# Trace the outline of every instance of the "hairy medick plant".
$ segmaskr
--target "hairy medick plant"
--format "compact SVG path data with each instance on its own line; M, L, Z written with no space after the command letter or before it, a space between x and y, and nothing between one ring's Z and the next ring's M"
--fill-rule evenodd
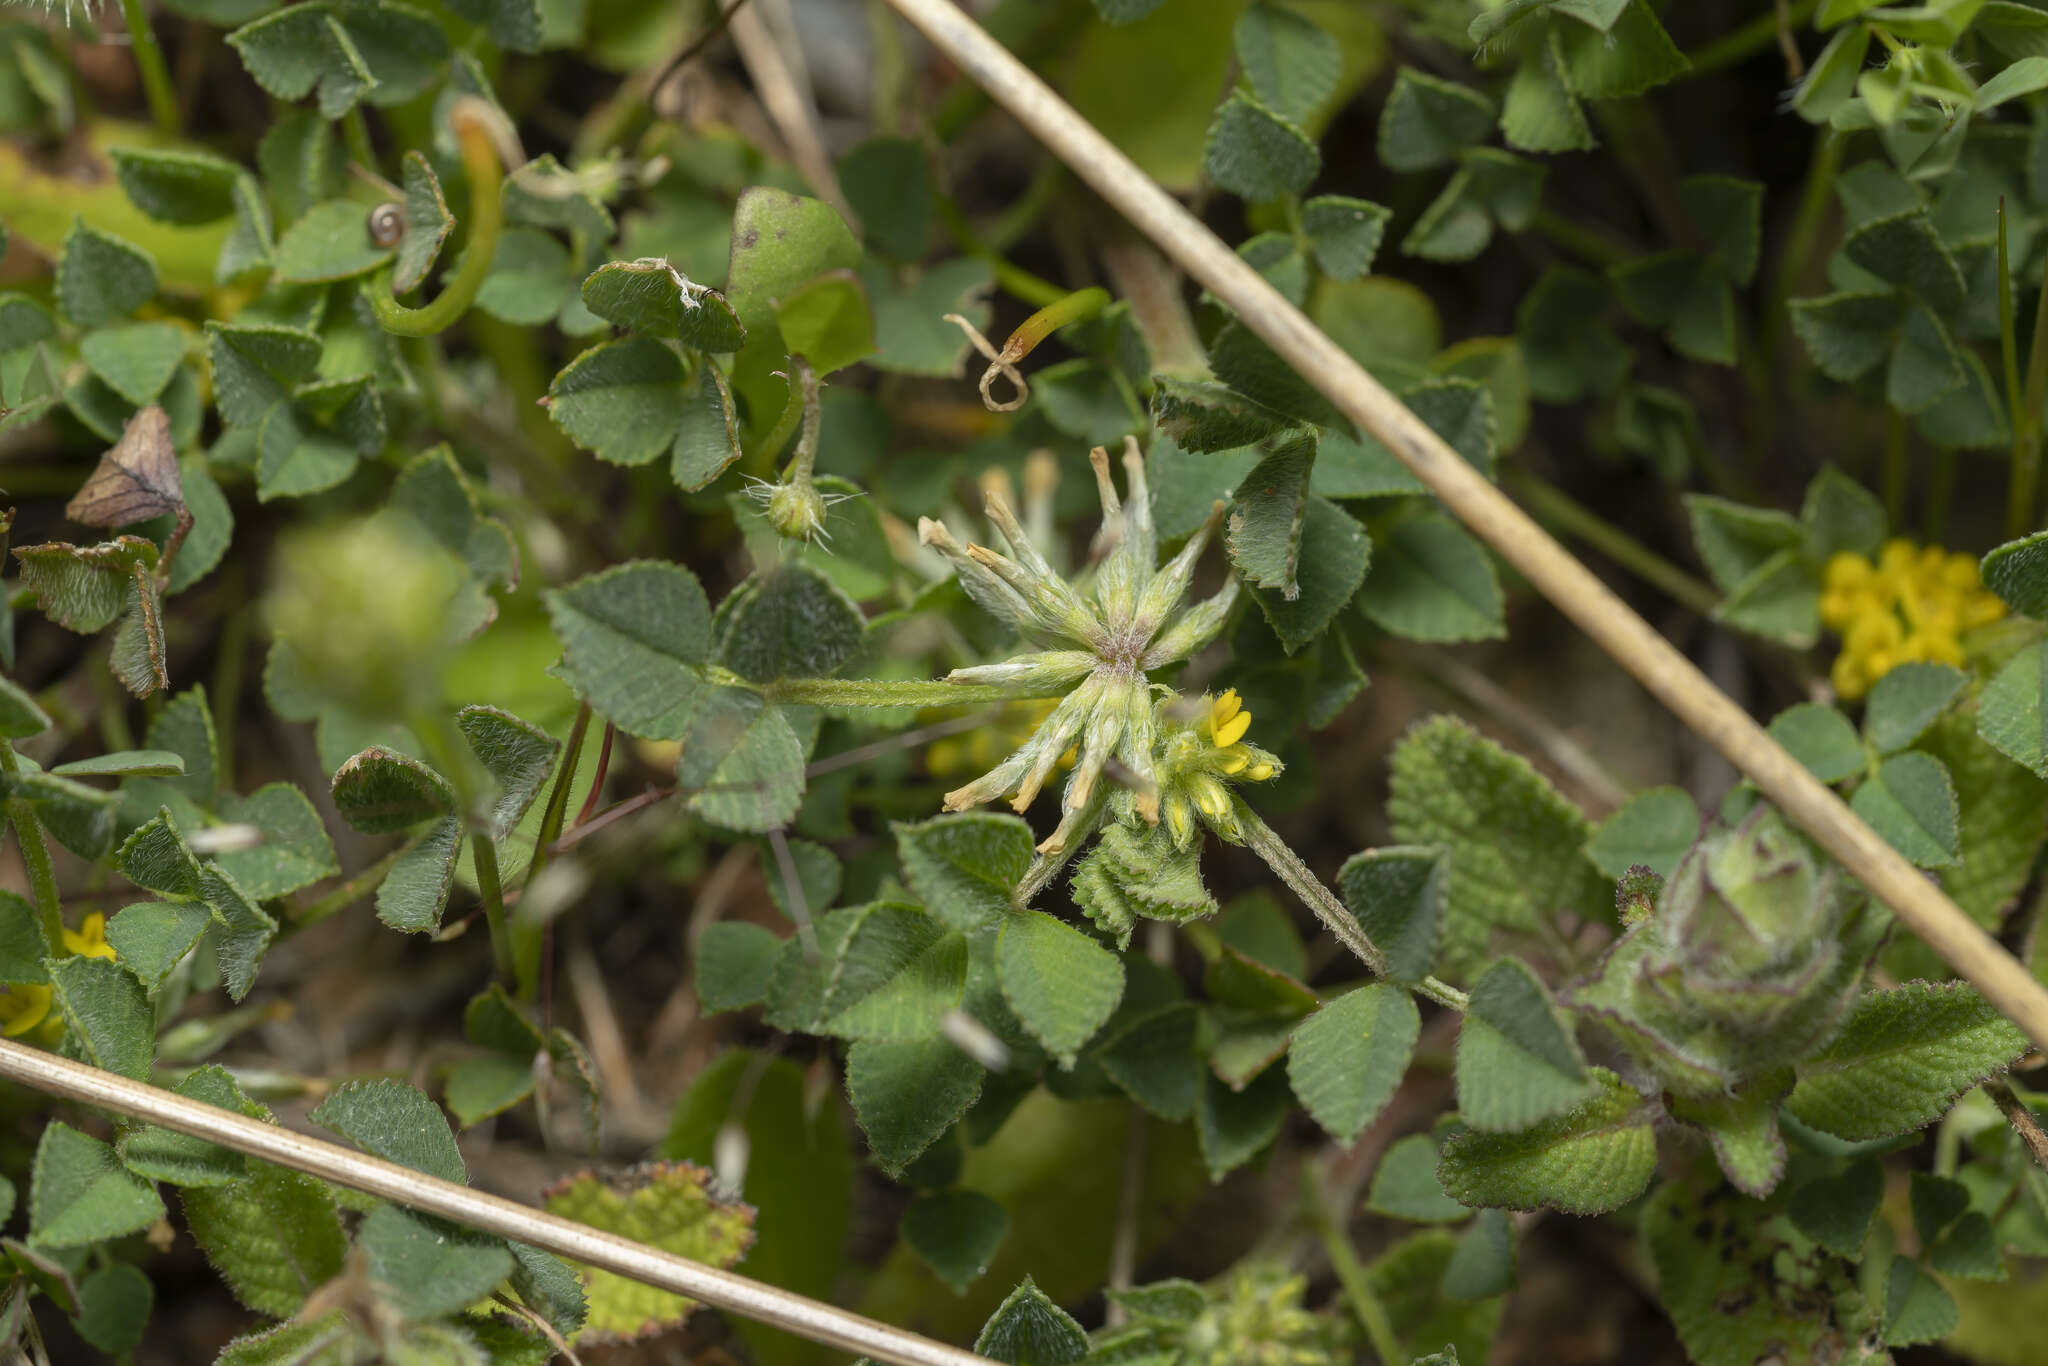
M1197 563L1221 519L1221 502L1175 557L1160 566L1142 457L1135 440L1127 439L1124 457L1128 498L1119 498L1103 448L1090 452L1104 513L1103 556L1085 593L1056 573L999 492L986 494L987 514L1013 553L1007 556L976 543L962 545L942 524L927 518L919 523L920 540L950 559L967 594L1042 648L999 663L954 670L948 682L1042 689L1072 686L1029 740L986 775L945 795L945 809L957 812L1007 795L1019 813L1030 808L1069 746L1079 745L1078 761L1064 793L1062 822L1038 847L1048 856L1065 852L1096 813L1101 778L1112 760L1119 765L1140 817L1150 824L1160 819L1158 725L1150 672L1184 660L1216 638L1237 595L1234 577L1211 597L1187 609L1181 606Z

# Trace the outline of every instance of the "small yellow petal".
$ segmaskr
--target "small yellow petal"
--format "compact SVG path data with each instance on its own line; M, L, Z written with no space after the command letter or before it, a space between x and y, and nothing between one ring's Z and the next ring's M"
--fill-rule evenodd
M1248 711L1236 710L1231 718L1214 728L1214 741L1219 748L1226 748L1236 744L1243 739L1248 731L1252 718Z
M0 1033L8 1037L17 1037L35 1028L48 1015L52 994L51 989L46 986L19 984L0 989Z
M1232 749L1225 752L1219 764L1221 772L1227 775L1235 775L1244 770L1250 762L1249 755L1241 749Z
M1219 730L1238 714L1242 707L1240 695L1232 688L1215 699L1211 703L1210 720L1212 729Z
M1853 593L1866 589L1871 583L1875 568L1867 557L1857 552L1837 552L1830 558L1825 569L1825 583L1830 592Z
M1246 781L1263 782L1273 777L1276 770L1271 763L1262 762L1249 769L1245 775Z
M1830 679L1838 696L1844 700L1854 700L1862 696L1867 687L1860 660L1848 650L1843 650L1835 659L1830 671Z

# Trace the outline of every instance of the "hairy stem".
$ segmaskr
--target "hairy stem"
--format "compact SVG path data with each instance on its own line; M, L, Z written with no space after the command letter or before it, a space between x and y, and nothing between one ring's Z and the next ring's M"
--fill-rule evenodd
M1377 976L1388 977L1385 955L1373 944L1346 905L1328 889L1297 853L1239 797L1232 795L1235 817L1246 842L1309 908L1330 932ZM1412 991L1453 1009L1464 1010L1469 1000L1466 993L1432 976L1415 983L1405 983Z
M715 680L737 686L754 688L774 702L847 707L922 707L970 705L1063 696L1068 688L1008 688L995 685L962 685L939 680L884 680L821 678L780 680L767 684L756 684L735 676Z
M422 837L416 835L378 859L331 891L298 910L291 918L295 929L307 928L353 905L376 889L399 861L416 847Z
M1303 1209L1320 1242L1338 1280L1344 1303L1356 1318L1381 1363L1399 1363L1409 1359L1402 1348L1385 1305L1371 1287L1361 1263L1340 1221L1332 1216L1321 1190L1319 1164L1311 1163L1303 1166Z
M592 717L591 709L587 702L580 704L561 758L536 836L535 851L528 865L522 889L532 886L535 879L553 856L552 846L562 832L573 782Z
M2005 1116L2037 1165L2048 1171L2048 1135L2031 1109L2017 1095L2010 1086L2002 1082L1991 1082L1985 1084L1984 1091Z

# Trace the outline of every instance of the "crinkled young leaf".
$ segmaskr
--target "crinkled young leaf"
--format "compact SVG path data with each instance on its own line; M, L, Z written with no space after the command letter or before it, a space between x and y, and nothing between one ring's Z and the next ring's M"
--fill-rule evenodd
M399 752L375 746L351 757L336 771L331 788L335 806L352 828L368 836L408 832L426 822L450 816L457 808L454 790L447 780L423 763Z
M1833 1044L1798 1064L1798 1082L1785 1106L1801 1122L1851 1141L1884 1138L1922 1127L1940 1117L1959 1094L2008 1065L2026 1050L2025 1038L1971 987L1958 982L1937 986L1918 982L1866 994L1844 1023Z
M665 258L609 262L590 274L581 285L581 301L596 315L635 332L672 339L697 351L734 352L745 342L746 332L724 294L690 281Z
M1450 890L1441 963L1445 970L1463 976L1481 963L1494 928L1527 933L1557 914L1605 915L1612 893L1580 852L1592 834L1591 823L1524 760L1481 738L1462 722L1442 716L1423 723L1405 736L1394 752L1389 810L1396 836L1406 844L1447 847L1450 852Z
M404 195L402 206L404 232L397 245L391 287L394 293L406 294L423 284L455 222L443 195L438 177L423 153L410 149L402 159L401 176Z
M371 1154L455 1183L468 1184L467 1170L442 1111L423 1092L402 1082L380 1080L343 1083L307 1116L315 1123L335 1132Z
M1314 1117L1339 1143L1349 1144L1377 1117L1403 1076L1420 1029L1420 1015L1409 993L1397 986L1375 983L1359 988L1324 1005L1296 1026L1289 1046L1288 1073L1294 1092Z
M183 838L169 809L161 807L157 815L134 831L123 844L116 859L122 874L137 885L178 900L191 900L198 897L200 890L200 871L198 862Z
M216 944L216 955L231 999L239 1001L248 994L262 956L277 932L276 922L237 884L232 876L214 860L201 867L200 895L226 925Z
M1473 984L1470 1002L1460 1027L1456 1071L1460 1119L1476 1129L1492 1132L1520 1130L1580 1103L1589 1092L1585 1062L1575 1038L1534 973L1517 959L1501 959Z
M58 1120L51 1120L44 1129L36 1151L30 1193L30 1245L59 1248L80 1246L123 1236L146 1228L165 1215L165 1208L151 1183L125 1169L112 1148Z
M158 548L143 537L124 535L96 545L83 547L61 542L17 548L14 553L21 567L24 585L34 591L43 614L62 627L83 634L94 633L113 623L133 605L138 575L155 569Z
M1636 1092L1607 1070L1593 1067L1588 1073L1595 1092L1577 1107L1521 1130L1497 1134L1459 1129L1445 1142L1438 1173L1449 1196L1472 1207L1551 1208L1579 1215L1603 1214L1629 1203L1644 1189L1655 1170L1656 1152L1650 1112Z

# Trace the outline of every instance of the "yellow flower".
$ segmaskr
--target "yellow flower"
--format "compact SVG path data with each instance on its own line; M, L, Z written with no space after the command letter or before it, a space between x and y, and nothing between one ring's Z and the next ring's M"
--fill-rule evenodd
M1894 538L1883 545L1876 560L1851 552L1836 553L1825 566L1819 609L1822 622L1842 638L1843 648L1830 670L1836 693L1848 701L1859 697L1890 670L1903 662L1928 661L1961 666L1965 658L1961 633L1997 621L2007 613L2003 602L1983 587L1975 558Z
M105 935L105 918L102 913L95 911L86 916L77 932L67 929L62 934L64 946L74 955L112 960L117 957L116 951L108 942Z
M33 1029L48 1016L52 998L51 988L43 985L12 984L0 988L0 1035L11 1038L20 1036Z
M1211 702L1209 728L1216 747L1222 749L1235 745L1245 737L1252 720L1250 713L1243 709L1241 698L1232 688Z

